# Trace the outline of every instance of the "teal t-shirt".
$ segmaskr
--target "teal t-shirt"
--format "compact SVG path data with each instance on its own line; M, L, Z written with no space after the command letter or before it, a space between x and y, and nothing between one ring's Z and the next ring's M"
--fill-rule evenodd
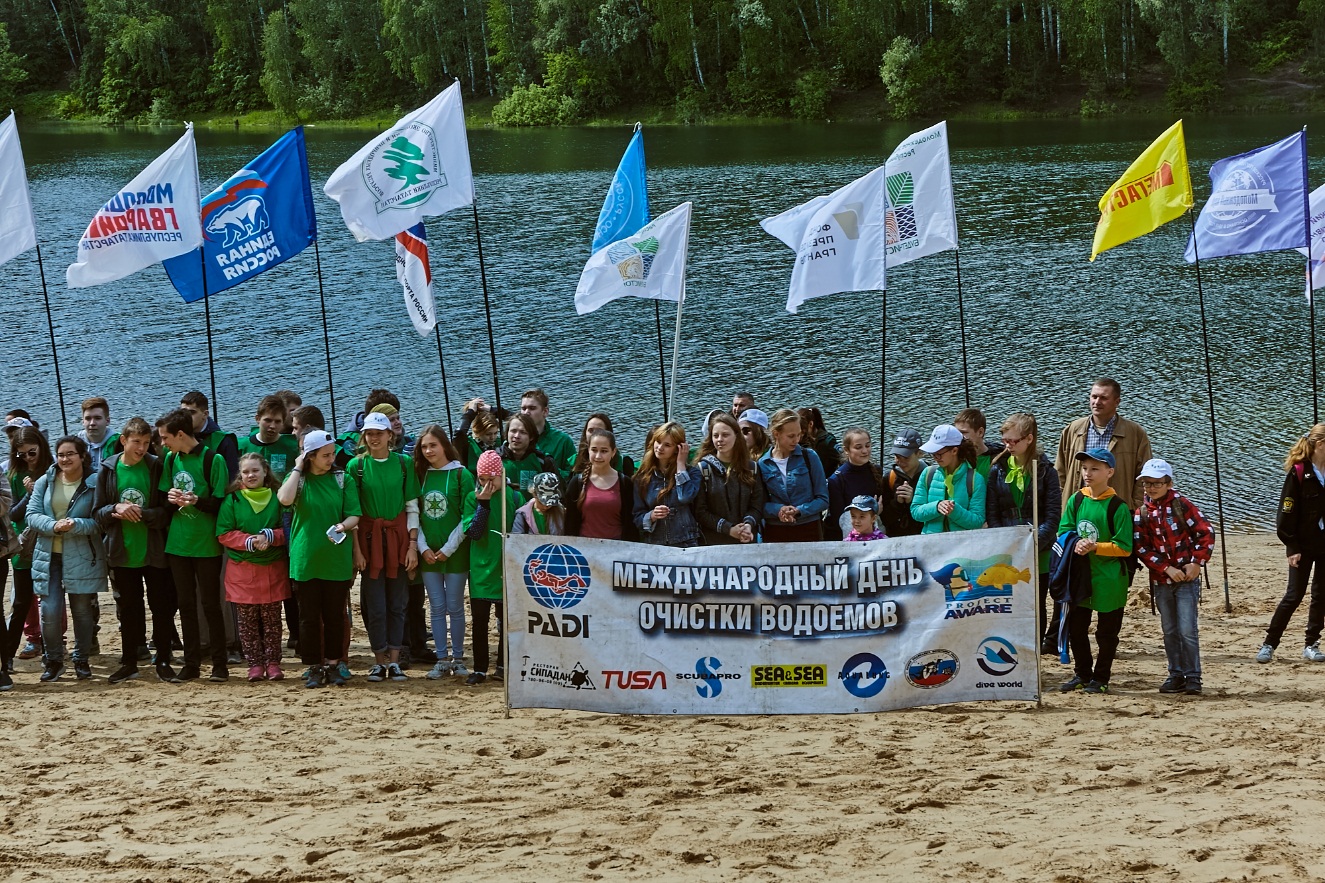
M116 463L116 484L118 492L117 503L131 503L145 509L148 505L151 489L150 469L145 458L133 466L128 466L121 457ZM148 529L145 524L121 519L119 523L126 556L124 567L139 568L146 564L147 552Z
M353 578L353 539L347 536L341 544L334 544L327 536L327 530L348 517L362 515L356 482L343 472L330 472L319 475L305 474L292 510L291 534L289 539L290 579L298 581L318 579L333 580L349 580Z
M210 477L204 477L203 472L206 448L200 444L189 454L167 453L159 487L160 491L167 492L172 488L195 493L202 499L213 497L220 499L224 498L229 476L224 458L213 453ZM186 557L220 557L222 548L216 539L214 515L203 512L195 505L179 509L172 517L167 537L165 553Z

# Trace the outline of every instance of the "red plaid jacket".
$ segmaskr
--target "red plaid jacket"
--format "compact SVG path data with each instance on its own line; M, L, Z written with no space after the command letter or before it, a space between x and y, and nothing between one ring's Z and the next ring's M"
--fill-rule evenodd
M1206 564L1212 556L1214 537L1212 527L1193 502L1173 490L1157 501L1146 499L1134 517L1134 554L1150 571L1150 581L1154 584L1170 584L1174 582L1165 572L1168 567L1181 568L1190 563ZM1174 512L1173 502L1175 498L1181 499L1181 508L1186 521L1180 522Z

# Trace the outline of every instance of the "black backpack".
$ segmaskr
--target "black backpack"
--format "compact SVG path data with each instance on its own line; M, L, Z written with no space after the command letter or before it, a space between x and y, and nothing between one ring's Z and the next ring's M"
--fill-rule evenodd
M1133 544L1133 551L1122 560L1128 580L1129 586L1142 565L1135 553L1135 544ZM1108 500L1106 519L1111 529L1113 519L1119 509L1123 508L1123 503L1116 493ZM1079 490L1072 495L1069 501L1069 511L1073 524L1077 524L1080 501L1084 498L1084 494Z

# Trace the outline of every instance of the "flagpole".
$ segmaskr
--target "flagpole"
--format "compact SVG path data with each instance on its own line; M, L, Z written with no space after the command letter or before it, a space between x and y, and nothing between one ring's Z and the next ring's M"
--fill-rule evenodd
M1208 397L1212 447L1215 473L1216 495L1225 603L1225 613L1232 613L1228 570L1227 547L1225 536L1225 522L1219 461L1213 387L1209 350L1207 321L1199 261L1199 252L1195 224L1195 215L1189 211L1188 215L1191 223L1192 235L1191 239L1197 282L1201 318L1203 349ZM1313 334L1313 368L1314 366L1314 332Z
M661 319L661 309L659 301L654 300L656 328L657 334L659 364L664 416L669 415L667 380L667 375L665 366L664 355L663 333Z
M879 433L880 463L881 469L886 471L887 467L885 461L884 447L886 440L886 339L887 307L886 286L882 291L882 308L881 341L880 349L881 355L881 388Z
M959 313L960 339L962 359L963 380L965 400L965 407L970 408L971 404L968 366L967 347L964 316L964 305L961 282L959 249L953 248L956 271L956 280L958 297Z
M453 420L450 402L444 362L442 342L440 335L440 325L435 323L434 327L444 399L444 406L446 411L448 428L448 439L454 436Z
M494 385L495 413L501 414L501 403L498 376L498 371L489 292L486 280L486 274L483 256L479 218L477 210L477 202L476 197L471 204L474 223L482 289L483 293L492 372Z
M676 400L675 387L677 376L682 315L686 286L684 263L683 267L678 304L673 346L673 354L671 376L671 387L670 406L664 413L665 422L670 422L672 413L670 408L675 406ZM683 258L688 262L688 251L690 227L690 218L687 214L685 237L683 248Z
M50 338L55 378L64 434L68 435L67 415L60 373L53 321L42 257L39 242L36 246L36 254L46 313Z
M210 405L212 417L216 417L218 413L214 362L213 337L210 315L209 295L207 285L206 273L205 248L201 245L198 250L200 259L201 277L204 304L208 352L211 398Z
M337 431L338 425L335 405L331 355L322 269L318 236L313 238L315 253L321 312L321 318L324 335L324 343L330 404L332 433L333 437Z

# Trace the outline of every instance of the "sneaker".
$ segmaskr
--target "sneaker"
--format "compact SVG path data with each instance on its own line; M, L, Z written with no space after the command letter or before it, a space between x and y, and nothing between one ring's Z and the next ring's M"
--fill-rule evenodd
M1325 662L1325 652L1321 651L1318 644L1310 644L1305 647L1303 653L1303 658L1308 661L1315 662Z
M467 677L471 673L462 661L454 661L452 665L450 673L454 676L461 677Z
M81 680L90 679L92 675L90 664L87 659L75 659L73 664L77 679Z
M119 683L126 680L137 679L139 676L139 670L136 663L124 663L117 670L108 677L108 683L113 684Z
M65 670L65 666L63 660L56 662L47 662L40 677L40 682L52 682L58 680Z
M386 667L387 675L392 681L399 682L407 681L408 677L398 663L391 663Z
M178 681L184 682L200 678L200 670L199 666L186 663L180 670L178 674Z
M241 652L233 650L227 652L227 665L234 665L238 666L243 664L245 660Z
M1202 682L1198 679L1189 679L1186 684L1183 692L1187 695L1202 695Z
M366 678L368 682L376 683L384 681L387 676L387 666L380 664L374 664L371 668Z
M143 662L150 661L152 658L152 652L146 644L138 646L137 657L138 661Z
M1064 693L1077 691L1081 691L1086 687L1086 683L1079 677L1074 675L1071 679L1060 685L1059 690Z
M181 683L169 662L162 661L155 664L155 672L158 679L166 683Z
M342 676L339 666L334 666L329 665L324 666L325 676L325 683L329 686L342 687L347 684L348 678Z
M1264 643L1256 655L1255 660L1258 663L1265 664L1271 662L1275 651L1275 647Z
M27 660L35 658L42 654L42 647L40 643L29 640L25 642L21 650L17 655L17 659Z
M337 674L343 681L347 682L352 679L353 675L348 665L345 661L340 661L337 666Z
M475 686L483 683L486 679L486 674L482 672L473 672L466 678L465 683L466 686Z
M1094 694L1105 694L1109 693L1109 684L1106 682L1103 683L1093 680L1083 687L1084 692Z
M9 674L10 673L0 670L0 692L8 691L12 689L14 685L12 678Z
M251 682L257 682L263 680L265 676L265 667L260 665L254 665L249 667L248 672L248 680Z
M437 680L441 679L451 674L453 664L449 661L438 661L426 675L427 679Z
M1167 678L1158 688L1158 692L1164 694L1171 694L1182 693L1186 686L1186 680L1184 676L1174 675Z
M1040 650L1040 655L1050 655L1054 656L1058 655L1058 647L1057 640L1052 637L1044 637L1041 643Z
M228 680L229 676L228 667L225 665L213 665L209 680L213 682L223 682Z
M304 686L307 688L318 688L326 686L326 672L325 667L319 665L309 666Z
M504 680L504 666L496 666L494 670L493 676L494 680L500 681Z
M277 681L285 679L285 675L279 664L268 664L265 668L265 675L268 680Z

